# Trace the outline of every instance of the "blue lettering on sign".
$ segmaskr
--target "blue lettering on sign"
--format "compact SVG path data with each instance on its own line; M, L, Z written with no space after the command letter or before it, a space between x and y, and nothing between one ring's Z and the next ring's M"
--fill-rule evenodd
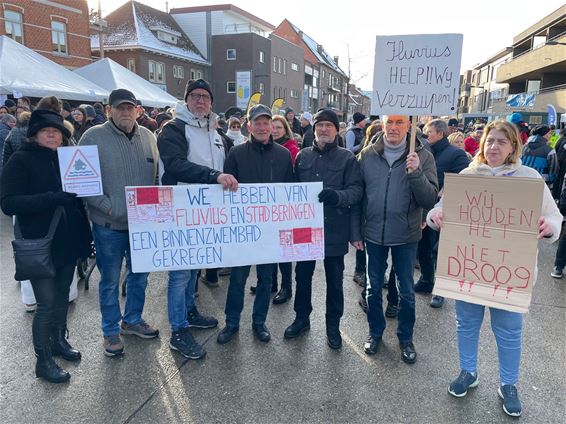
M190 205L210 205L210 203L207 199L207 195L206 191L210 190L209 189L208 187L200 187L197 194L193 194L191 193L191 189L187 188L186 190Z

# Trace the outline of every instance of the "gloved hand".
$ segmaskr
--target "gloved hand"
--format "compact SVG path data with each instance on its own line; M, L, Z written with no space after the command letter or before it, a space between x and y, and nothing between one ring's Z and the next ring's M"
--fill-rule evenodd
M56 192L51 194L52 200L56 206L69 206L73 205L76 200L77 196L77 194L76 193L72 193L66 192L60 191L62 192Z
M330 189L323 189L318 195L319 202L323 203L328 206L335 206L338 204L339 200L339 196L336 190Z

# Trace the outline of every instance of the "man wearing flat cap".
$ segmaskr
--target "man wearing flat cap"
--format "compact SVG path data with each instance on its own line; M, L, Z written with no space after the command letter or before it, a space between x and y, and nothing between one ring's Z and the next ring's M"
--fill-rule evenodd
M215 129L217 115L212 112L213 95L209 84L204 79L190 80L186 87L184 101L176 103L175 118L164 125L158 137L158 147L163 167L163 174L161 180L163 185L192 184L222 184L225 189L236 190L238 182L231 174L223 173L225 154L223 141ZM207 354L204 348L197 342L189 331L189 327L206 329L218 326L216 318L200 314L195 303L195 289L198 270L178 270L169 272L168 287L168 314L171 330L170 348L190 359L201 359Z
M126 201L124 187L129 186L150 186L155 184L158 157L155 137L150 131L136 123L136 99L133 93L124 89L114 89L109 96L110 112L110 119L103 124L88 129L78 142L82 146L97 145L100 160L103 195L85 198L93 226L93 233L96 249L97 265L101 275L99 290L102 329L104 337L104 353L108 356L117 356L122 354L124 349L120 334L135 335L144 339L155 338L160 333L144 321L142 314L144 307L148 273L134 273L131 269L131 264ZM125 256L127 269L126 288L127 293L124 311L122 316L119 300L119 281L122 263Z
M250 109L248 115L248 127L250 134L250 139L245 143L235 146L230 150L224 166L224 172L234 175L240 183L284 183L293 181L293 174L291 156L286 148L273 141L272 132L272 116L270 108L259 104ZM221 344L229 342L239 330L240 317L244 303L244 290L251 266L232 267L225 308L226 318L226 324L217 337L217 342ZM256 267L258 281L252 316L252 329L255 336L260 342L268 342L271 337L270 333L265 324L269 306L274 264L261 264Z
M333 349L340 349L342 342L339 326L344 307L343 282L344 257L348 250L348 242L352 241L350 229L355 216L351 214L351 208L358 206L363 194L363 188L358 164L353 153L338 146L338 137L339 125L336 113L329 109L320 109L314 117L314 129L315 139L312 146L301 150L296 158L295 167L295 178L301 182L323 181L323 190L318 194L319 201L324 204L324 230L325 252L324 266L327 286L326 299L326 325L327 343ZM297 262L295 270L296 274L296 293L294 307L296 318L284 333L284 338L294 338L310 328L310 315L312 311L312 280L316 261Z

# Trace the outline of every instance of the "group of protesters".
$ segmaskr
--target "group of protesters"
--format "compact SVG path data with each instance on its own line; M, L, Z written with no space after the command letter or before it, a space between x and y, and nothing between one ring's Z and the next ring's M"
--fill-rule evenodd
M432 293L439 232L443 224L442 195L445 173L540 178L544 170L525 167L520 160L524 147L517 124L501 119L473 129L477 150L468 153L456 119L428 121L410 144L411 121L407 115L389 115L370 123L362 113L354 113L352 127L344 128L333 110L325 108L295 117L293 109L285 109L285 116L273 116L271 109L261 104L251 107L244 116L232 116L222 122L213 111L214 94L208 82L200 79L188 82L183 100L174 107L148 116L131 91L119 88L111 92L107 107L79 107L85 114L81 117L58 99L43 101L31 112L19 143L3 162L0 199L3 212L16 217L24 238L44 237L59 205L64 211L55 231L52 254L56 270L55 278L31 281L37 306L32 328L33 344L37 358L36 375L54 383L69 381L70 375L52 357L78 362L82 354L68 343L67 311L70 287L77 259L90 256L93 241L100 275L99 294L104 355L119 356L125 351L121 335L134 335L147 340L158 337L159 331L142 318L149 273L134 273L131 266L125 186L220 184L226 190L238 191L238 184L322 182L323 188L318 197L324 208L324 225L326 301L325 321L327 345L334 350L342 347L340 323L344 310L343 278L345 257L351 244L356 250L355 280L364 287L360 303L367 313L368 337L362 346L367 355L378 354L388 317L397 319L397 335L401 360L410 365L418 359L412 336L416 318L415 292ZM282 285L272 303L284 303L292 297L292 264L256 264L252 263L230 269L223 327L216 337L219 344L229 343L238 333L251 266L257 265L251 328L256 340L269 343L272 334L266 324L272 291L277 291L278 267L282 274ZM200 313L195 300L199 270L176 270L168 273L167 299L171 349L190 359L202 359L207 353L191 334L191 328L215 328L219 320ZM489 312L499 354L500 382L498 389L506 414L519 417L521 409L517 388L521 350L523 315L491 307ZM56 148L75 144L98 147L104 195L78 199L76 195L62 190ZM454 397L461 397L478 384L477 365L479 333L484 315L484 306L456 300L456 312L460 373L447 389ZM316 261L307 260L295 263L295 318L282 335L289 340L299 337L310 329L312 286ZM539 238L551 243L560 236L562 217L547 185L539 225ZM124 258L126 263L126 301L122 312L119 301L120 274ZM388 304L384 311L382 294L389 257ZM213 287L219 270L208 270L200 279ZM445 299L435 295L430 306L441 307ZM418 257L421 275L415 285L413 276ZM77 117L93 124L76 126ZM545 138L544 128L532 133Z

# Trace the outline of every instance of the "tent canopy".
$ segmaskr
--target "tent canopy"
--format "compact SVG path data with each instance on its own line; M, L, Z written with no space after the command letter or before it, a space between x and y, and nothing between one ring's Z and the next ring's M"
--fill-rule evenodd
M136 99L141 101L143 106L159 107L174 106L179 100L141 77L108 58L105 58L75 70L74 72L110 91L119 88L126 89L134 93Z
M102 101L107 98L109 94L107 90L87 80L64 67L52 61L6 36L0 36L0 94L9 94L33 97L56 96L62 99L93 102Z

